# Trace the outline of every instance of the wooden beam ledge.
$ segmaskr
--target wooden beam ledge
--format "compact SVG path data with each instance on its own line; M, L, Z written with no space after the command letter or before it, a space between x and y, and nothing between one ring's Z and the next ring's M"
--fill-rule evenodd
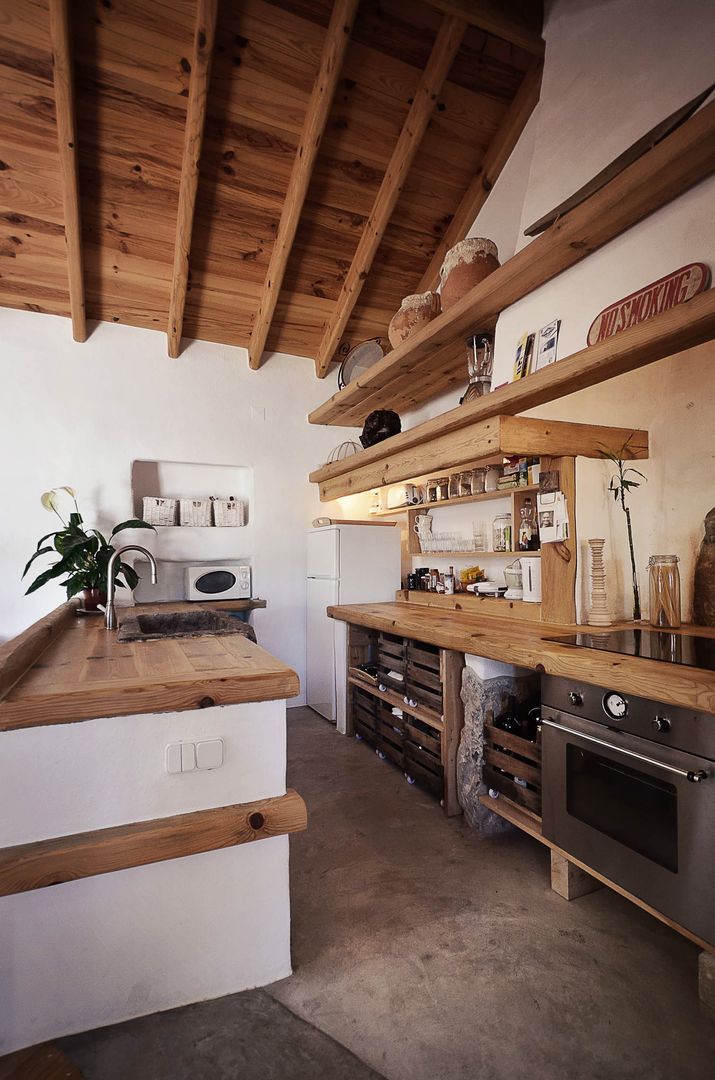
M532 2L527 6L514 4L512 0L428 0L429 5L444 13L460 16L469 24L495 36L499 37L539 57L544 56L545 46L540 30L541 5ZM535 17L527 21L524 13L530 9L539 19Z
M186 117L177 214L177 223L167 331L169 356L176 359L179 355L188 280L190 251L208 94L212 53L214 45L218 0L197 0L197 11Z
M295 790L290 789L282 796L209 809L20 845L0 850L0 896L7 896L84 878L219 849L304 830L307 826L307 810L303 799Z
M78 167L78 151L69 8L69 0L49 0L50 27L60 175L64 213L64 229L67 259L70 311L74 341L84 342L87 337L83 265Z
M248 350L250 367L255 370L261 367L267 339L319 149L328 119L334 93L350 38L359 0L336 0L324 43L319 68L308 105L300 141L296 153L258 310L255 319Z
M463 39L467 24L461 19L447 14L442 22L426 67L420 80L409 111L358 244L357 250L342 286L334 312L326 324L323 336L315 357L316 374L320 379L326 376L335 353L360 294L432 115L437 98L448 75Z

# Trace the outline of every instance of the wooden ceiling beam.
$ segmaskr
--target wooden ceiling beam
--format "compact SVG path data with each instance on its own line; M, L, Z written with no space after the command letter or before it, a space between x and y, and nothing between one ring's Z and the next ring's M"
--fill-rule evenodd
M541 34L542 6L529 0L525 3L516 3L512 0L426 0L430 5L441 12L459 17L472 26L509 42L538 57L543 57L545 48ZM534 15L530 19L524 15L530 8Z
M462 19L447 14L442 22L429 59L416 91L406 120L403 126L351 264L346 276L333 314L327 324L315 358L316 373L319 378L325 377L363 286L431 117L435 103L462 42L467 25Z
M252 330L249 346L249 363L252 370L261 367L267 339L316 160L327 122L335 90L352 30L359 0L336 0L323 46L319 68L308 105L300 140L295 157L258 310Z
M70 0L49 0L50 28L60 176L64 213L64 225L73 340L83 342L87 338L79 189L77 137L69 7Z
M207 104L211 63L215 35L218 0L197 0L197 14L195 27L180 179L175 246L171 286L167 335L169 356L175 358L179 356L188 281L190 250Z
M516 96L507 110L503 121L486 152L481 166L466 191L459 205L415 291L418 293L434 289L439 282L440 269L448 251L467 235L513 150L527 122L539 100L543 66L541 61L535 60L526 72Z

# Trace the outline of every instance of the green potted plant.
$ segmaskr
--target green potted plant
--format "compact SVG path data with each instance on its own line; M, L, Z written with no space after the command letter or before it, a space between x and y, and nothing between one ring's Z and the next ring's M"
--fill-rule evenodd
M114 526L108 541L98 529L86 529L78 507L74 488L63 486L44 493L40 500L45 509L56 514L62 523L63 528L47 534L38 541L37 548L25 567L22 577L26 576L37 558L50 554L60 556L51 566L38 575L26 591L26 595L35 591L50 581L66 575L65 580L59 583L66 589L67 600L82 592L85 611L97 610L99 604L106 603L106 583L108 564L115 549L112 543L113 538L122 531L128 529L154 529L151 525L140 519L129 519ZM117 587L134 589L140 580L132 566L118 560L114 580ZM65 521L57 506L62 491L73 500L75 508Z
M632 528L631 512L626 500L632 490L641 486L640 481L629 477L637 476L646 481L645 475L635 468L626 466L623 457L629 448L631 436L630 435L619 451L614 453L606 448L600 450L601 456L610 461L616 466L616 473L610 477L608 490L612 493L615 501L619 502L625 515L629 548L632 580L633 600L633 621L641 621L641 607Z

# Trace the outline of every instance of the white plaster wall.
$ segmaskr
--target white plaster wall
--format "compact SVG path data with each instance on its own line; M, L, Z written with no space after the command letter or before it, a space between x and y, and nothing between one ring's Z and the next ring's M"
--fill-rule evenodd
M298 672L303 686L305 667L305 537L313 517L327 512L306 474L325 461L331 448L355 431L308 425L307 413L335 390L335 379L316 380L310 359L274 354L259 372L250 372L245 349L191 341L177 361L167 358L164 333L103 323L95 326L87 343L73 343L69 320L0 308L0 640L12 637L64 599L63 591L51 584L27 598L19 576L39 537L53 528L53 519L38 503L41 492L64 483L77 488L84 517L101 528L132 515L131 464L135 458L250 466L253 470L254 500L249 550L240 530L235 530L236 556L252 555L255 593L267 599L267 608L252 615L260 643ZM210 536L206 538L206 559L214 557ZM221 536L221 557L226 558L226 538Z
M0 899L0 1055L53 1038L273 982L291 974L288 855L288 836L279 836L244 845L86 879Z
M0 847L9 846L123 824L285 794L286 743L285 734L285 701L281 700L170 713L113 717L75 723L0 732ZM166 745L217 738L224 741L224 764L217 769L168 774L165 768Z
M522 230L573 192L646 131L706 87L713 79L712 43L715 38L715 6L700 0L688 0L675 6L668 0L654 0L646 6L627 0L551 0L545 24L546 56L541 100L470 234L495 237L503 260L527 243ZM712 419L715 402L715 347L711 343L531 412L548 418L649 429L652 455L642 468L649 482L632 496L637 559L643 580L649 554L677 554L681 559L684 616L690 616L693 567L706 512L715 504L715 449ZM523 332L539 328L555 317L561 317L560 358L583 347L590 322L604 306L689 261L703 261L715 269L715 178L711 178L501 314L496 333L494 386L509 380L517 341ZM630 575L624 516L607 496L608 468L603 462L578 459L579 600L585 608L588 536L606 536L612 607L616 615L630 615ZM402 419L405 428L458 405L459 393L444 395Z

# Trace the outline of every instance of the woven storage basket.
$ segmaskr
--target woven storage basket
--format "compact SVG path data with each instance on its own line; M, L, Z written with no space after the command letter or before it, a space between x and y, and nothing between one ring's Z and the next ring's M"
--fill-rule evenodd
M167 526L174 525L176 521L177 500L175 499L156 497L143 497L143 518L148 524L156 526Z
M218 527L239 527L246 525L246 504L243 500L231 499L226 500L217 498L212 501L214 520L214 525Z
M179 499L179 517L181 526L208 526L212 525L211 503L210 499Z

